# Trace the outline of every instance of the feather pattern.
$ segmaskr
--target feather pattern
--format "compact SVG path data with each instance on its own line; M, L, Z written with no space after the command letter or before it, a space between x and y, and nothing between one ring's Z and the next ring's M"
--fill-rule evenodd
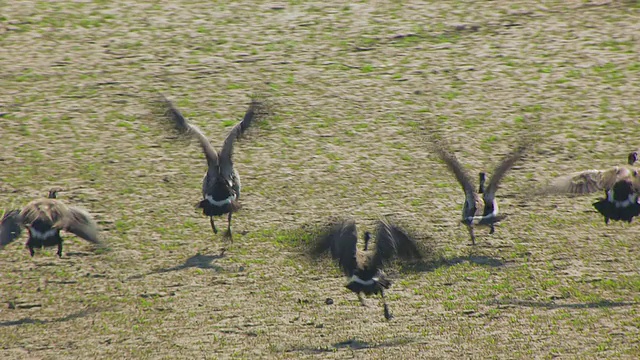
M465 194L465 199L462 212L462 221L468 228L472 242L475 244L475 236L473 230L473 225L488 225L491 229L492 234L494 230L494 224L502 220L505 217L498 214L498 206L495 195L501 181L507 173L524 154L529 147L529 143L525 141L521 142L514 152L504 157L496 167L492 176L486 188L484 188L484 173L480 173L482 198L475 190L475 187L469 175L453 153L446 149L443 141L434 139L432 148L438 157L445 163L447 167L454 175L459 184L461 185Z
M218 233L214 222L213 217L228 214L228 222L227 235L231 238L231 224L232 214L240 208L239 201L241 189L241 182L239 174L234 168L232 159L234 142L240 137L255 123L269 115L269 110L266 102L254 96L250 105L244 116L243 120L234 126L226 137L220 151L216 150L197 127L189 123L175 106L161 94L161 103L165 109L164 114L174 125L179 134L197 139L200 144L208 163L208 168L202 180L202 200L198 202L197 207L202 209L203 214L210 217L210 222L213 232Z
M5 214L0 225L0 247L5 246L19 237L22 232L22 228L26 227L29 233L29 238L26 243L32 256L34 255L34 248L46 246L58 246L58 255L62 256L62 239L59 232L63 230L67 231L94 244L101 244L97 225L89 213L79 208L65 205L62 201L56 199L55 193L59 190L53 190L49 192L49 198L39 199L31 201L21 210L12 210Z

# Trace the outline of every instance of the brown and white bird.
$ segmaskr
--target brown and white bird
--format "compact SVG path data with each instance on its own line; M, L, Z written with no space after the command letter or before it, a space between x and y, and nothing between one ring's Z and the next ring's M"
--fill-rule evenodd
M640 192L640 183L639 168L631 167L638 161L638 152L629 153L626 166L616 166L603 170L586 170L559 177L553 180L546 186L537 192L544 195L551 194L588 194L604 190L604 197L592 204L605 219L606 225L611 220L632 221L633 217L640 215L640 206L638 199Z
M4 247L20 236L22 231L22 227L26 227L29 233L29 237L25 245L30 250L30 255L34 257L34 248L58 246L57 256L61 257L63 240L60 235L60 230L68 231L94 244L101 244L98 234L98 227L89 213L76 207L68 206L56 198L57 189L51 189L48 198L38 199L30 202L21 210L13 210L6 212L0 224L0 247Z
M388 321L392 317L385 299L384 290L390 287L391 283L385 276L382 270L384 264L395 258L408 259L420 259L422 255L416 243L407 233L397 226L391 224L385 220L379 220L376 231L376 244L373 252L368 249L371 235L368 231L364 233L364 251L357 249L358 235L356 225L353 220L343 220L331 225L318 239L311 251L312 256L319 256L325 253L329 252L349 281L345 287L357 294L361 304L365 305L362 293L367 295L381 294L384 308L384 316Z
M210 223L214 234L218 233L213 217L228 214L227 236L232 237L231 228L232 214L238 210L241 187L240 177L234 166L232 158L234 142L251 126L268 115L268 108L264 102L254 97L242 121L235 125L226 137L220 150L216 150L197 126L189 123L171 101L161 95L159 103L164 109L164 114L172 123L179 134L196 139L200 145L207 161L208 168L202 182L202 200L197 204L197 208L201 208L204 215L210 217Z
M475 244L474 226L489 226L491 235L495 232L494 224L503 220L506 216L499 214L498 204L496 198L496 192L501 181L509 170L522 158L529 145L528 143L524 142L517 147L515 151L505 156L494 170L493 174L485 188L486 175L483 171L479 173L479 181L478 192L476 193L474 185L469 175L453 153L447 150L442 141L434 141L433 149L440 159L446 164L448 169L452 172L461 186L465 194L465 200L463 205L461 222L468 228L472 244Z

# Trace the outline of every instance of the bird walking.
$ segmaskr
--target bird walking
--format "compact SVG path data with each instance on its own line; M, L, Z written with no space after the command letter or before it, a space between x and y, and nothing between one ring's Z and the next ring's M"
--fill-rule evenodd
M228 225L226 235L232 240L231 222L233 213L240 209L239 201L241 189L240 177L234 166L232 157L234 143L248 128L268 115L268 108L264 102L254 97L242 121L235 125L226 137L220 150L216 150L197 126L189 123L171 101L161 95L160 100L161 105L164 109L164 116L173 123L175 129L180 135L196 139L199 143L206 158L208 167L202 182L202 199L195 207L201 209L204 215L210 217L210 225L215 235L218 231L213 217L227 214Z
M364 233L364 251L357 249L358 235L356 225L353 220L345 220L334 224L318 238L317 242L311 250L312 256L319 256L328 251L331 255L347 278L349 282L344 286L357 295L361 305L366 306L362 294L369 295L380 294L383 302L385 319L389 320L393 317L390 312L383 292L391 286L391 282L386 278L382 268L384 264L396 257L404 259L420 259L422 255L416 243L400 228L384 220L379 220L376 231L376 245L373 251L368 250L371 235L368 231Z
M469 232L472 244L475 245L475 239L474 226L488 226L492 235L495 230L494 225L504 219L507 216L499 214L498 204L496 198L496 192L501 181L509 170L522 158L529 146L526 142L521 143L514 151L504 157L494 170L487 186L485 188L486 176L486 172L479 172L479 184L477 193L470 177L464 168L453 153L447 150L442 143L436 141L433 147L437 155L454 175L461 186L465 194L465 199L462 211L462 218L461 222L466 226Z
M594 208L604 217L606 225L611 220L631 222L635 216L640 215L640 206L638 197L640 193L640 177L638 173L639 169L632 166L637 162L639 154L635 151L628 154L627 165L617 166L603 170L586 170L559 177L553 180L537 192L541 194L588 194L604 190L604 197L593 203Z
M76 207L68 206L56 199L57 189L52 189L49 193L48 198L34 200L29 203L21 210L13 210L6 212L0 224L0 247L3 247L13 241L21 235L22 227L26 227L29 233L29 237L25 245L29 249L30 255L34 256L35 248L57 246L57 256L62 257L63 240L60 234L60 230L68 231L94 244L100 244L97 225L89 213Z

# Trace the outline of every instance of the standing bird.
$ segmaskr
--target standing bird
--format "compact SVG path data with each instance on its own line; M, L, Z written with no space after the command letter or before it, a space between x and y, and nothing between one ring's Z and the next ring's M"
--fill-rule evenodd
M60 235L60 230L68 231L94 244L100 244L97 226L90 214L79 208L68 206L56 199L57 189L51 189L47 198L34 200L29 203L21 210L13 210L6 212L0 224L0 247L7 245L21 235L22 227L26 227L29 233L29 237L25 245L30 250L30 255L34 257L34 248L48 247L58 245L57 256L62 257L62 244L63 240Z
M444 161L448 168L454 175L462 187L465 194L465 199L462 211L462 218L461 223L467 226L471 239L473 245L475 245L474 225L490 226L490 235L495 231L494 224L504 219L506 215L499 215L498 205L495 196L501 180L517 161L521 159L528 147L528 143L523 143L518 146L514 152L505 156L495 169L491 178L485 189L486 174L483 172L479 172L479 185L477 194L471 179L454 154L446 150L441 143L436 142L434 149L439 158ZM479 194L483 194L481 198Z
M256 98L253 99L242 121L234 126L227 136L219 152L215 150L209 141L196 125L189 124L173 103L161 95L160 102L164 109L164 114L173 124L180 135L195 138L199 143L206 158L208 167L202 182L202 193L203 199L197 204L197 208L201 208L204 215L210 217L210 223L214 234L218 233L213 217L228 214L227 236L232 239L231 226L232 214L238 210L241 185L239 174L234 168L232 158L234 141L238 138L254 123L263 119L268 113L266 104Z
M328 251L349 280L345 287L357 294L358 298L364 307L365 303L362 294L369 295L380 294L383 302L385 319L390 320L392 316L389 311L384 295L384 289L388 289L391 285L390 281L386 279L382 269L383 265L397 256L404 259L420 259L422 256L415 242L400 228L389 223L385 220L380 220L377 225L375 250L372 252L368 250L368 245L372 235L368 232L364 233L364 252L357 249L358 235L355 222L351 220L345 220L332 225L319 239L311 251L313 256L318 256Z
M640 215L640 205L637 198L640 193L640 177L637 173L640 169L632 167L638 160L638 152L630 152L627 159L628 166L617 166L604 170L587 170L559 177L553 180L545 187L537 191L541 194L587 194L603 190L605 197L593 203L594 208L605 218L605 223L608 224L610 220L619 220L631 222L634 217Z

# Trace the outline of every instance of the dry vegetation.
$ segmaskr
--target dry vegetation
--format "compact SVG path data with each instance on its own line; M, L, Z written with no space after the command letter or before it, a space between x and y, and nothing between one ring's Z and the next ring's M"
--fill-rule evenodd
M636 223L606 225L590 205L595 197L535 199L522 195L557 174L624 163L628 151L637 147L640 112L640 9L638 1L360 1L355 3L303 1L19 1L0 2L0 206L5 209L18 207L56 185L66 189L58 197L93 212L110 249L96 252L82 240L67 235L63 259L46 249L30 259L20 240L0 251L0 347L3 359L120 358L418 358L638 358L640 354L640 253ZM311 227L335 215L352 215L361 224L371 224L379 215L390 215L424 236L437 254L424 267L389 269L395 283L388 293L395 320L385 321L375 298L366 309L344 287L339 271L326 262L314 263L299 254ZM217 256L224 237L213 236L207 220L194 209L206 164L197 146L177 142L150 114L149 100L155 90L165 93L217 144L241 117L253 92L268 92L277 114L236 147L236 162L243 179L243 209L234 219L235 241L223 258ZM510 215L492 236L479 229L477 247L468 246L468 232L457 224L463 195L450 174L426 150L423 124L435 127L473 172L492 166L511 148L528 123L542 135L535 148L503 182L501 210Z

